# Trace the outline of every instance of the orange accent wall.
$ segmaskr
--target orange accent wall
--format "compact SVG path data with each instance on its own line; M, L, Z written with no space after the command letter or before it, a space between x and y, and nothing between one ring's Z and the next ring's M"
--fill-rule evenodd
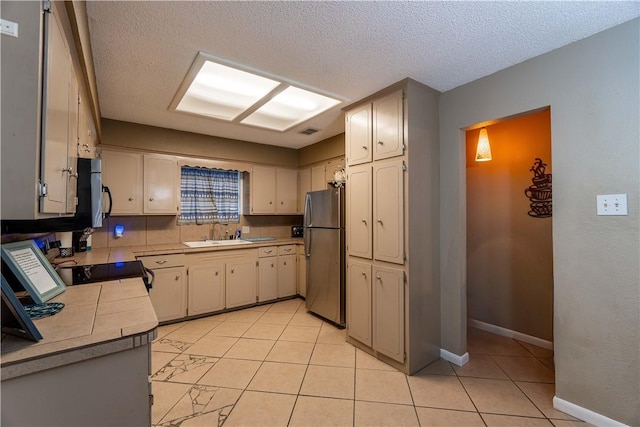
M475 162L475 152L480 129L466 131L467 240L467 317L547 340L552 342L553 294L552 237L552 218L536 218L529 216L530 201L523 193L532 183L533 174L530 170L536 158L540 158L547 164L546 173L552 173L550 109L511 119L486 127L490 142L493 160L486 162Z

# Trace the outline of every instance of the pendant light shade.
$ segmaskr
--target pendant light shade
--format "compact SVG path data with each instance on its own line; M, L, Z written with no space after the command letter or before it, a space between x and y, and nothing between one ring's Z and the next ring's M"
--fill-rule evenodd
M489 143L488 134L486 128L481 128L479 136L477 146L476 155L475 159L477 162L488 161L492 160L491 148Z

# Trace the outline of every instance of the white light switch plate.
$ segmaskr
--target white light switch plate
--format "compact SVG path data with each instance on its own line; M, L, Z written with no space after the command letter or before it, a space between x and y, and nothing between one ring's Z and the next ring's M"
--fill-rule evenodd
M18 38L18 23L17 23L3 19L0 19L0 29L2 34L5 34L14 37Z
M627 194L613 194L609 195L597 195L597 215L628 215L627 204Z
M250 232L250 227L248 226L243 226L242 229L242 234L249 234Z

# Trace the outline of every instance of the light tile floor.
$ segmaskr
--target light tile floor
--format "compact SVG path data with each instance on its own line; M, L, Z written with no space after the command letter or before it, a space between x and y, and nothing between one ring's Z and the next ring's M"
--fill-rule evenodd
M345 342L345 332L307 313L302 300L294 299L160 327L157 340L152 345L153 394L152 421L154 426L447 426L547 426L568 427L586 424L552 408L554 385L553 356L551 351L475 329L468 330L469 363L462 368L440 359L412 377L403 374Z

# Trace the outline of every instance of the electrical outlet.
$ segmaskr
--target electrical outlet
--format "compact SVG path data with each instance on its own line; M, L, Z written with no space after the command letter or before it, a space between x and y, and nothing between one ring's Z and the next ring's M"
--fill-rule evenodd
M609 195L597 195L597 215L628 215L627 204L627 194L613 194Z
M250 232L250 227L248 226L242 226L242 232L243 236L245 234L249 234Z
M3 34L7 35L18 38L18 23L10 21L4 19L0 19L0 30L1 34Z

